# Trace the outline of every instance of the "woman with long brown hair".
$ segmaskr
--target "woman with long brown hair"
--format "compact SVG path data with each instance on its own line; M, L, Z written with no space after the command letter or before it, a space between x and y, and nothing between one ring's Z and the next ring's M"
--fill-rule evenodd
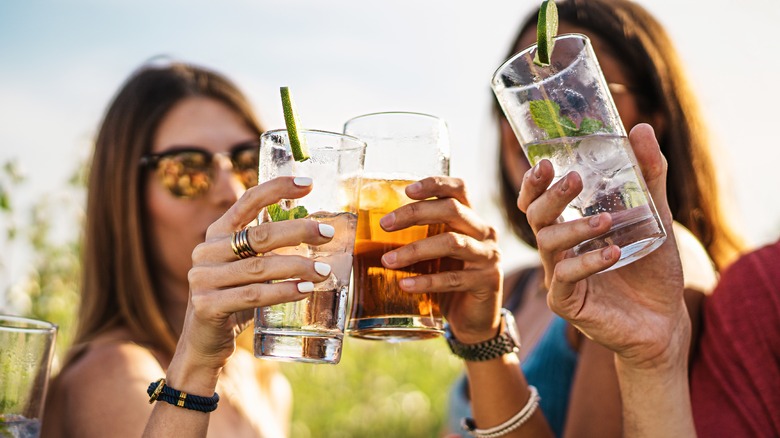
M675 221L674 228L685 273L686 301L692 322L694 343L697 337L700 302L713 288L719 271L733 261L743 249L742 240L728 222L719 190L707 131L679 59L668 35L659 22L638 4L628 0L561 0L556 2L560 22L559 33L582 33L590 38L626 130L644 121L654 126L662 152L668 161L668 202ZM543 271L536 266L508 273L504 286L504 306L515 313L524 344L520 354L528 381L539 389L542 410L557 436L619 436L621 431L619 392L615 375L612 352L591 341L548 309ZM516 235L531 246L536 247L536 239L524 213L517 209L517 196L525 173L530 167L510 126L496 104L500 138L499 164L502 210ZM506 58L536 42L536 13L523 21ZM466 414L468 394L462 380L451 394L450 429L455 429L458 418Z

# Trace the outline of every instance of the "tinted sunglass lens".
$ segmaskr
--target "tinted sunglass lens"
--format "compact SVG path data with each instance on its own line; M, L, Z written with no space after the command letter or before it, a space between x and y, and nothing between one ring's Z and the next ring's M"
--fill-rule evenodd
M241 181L244 186L248 188L257 185L258 181L258 176L259 154L257 146L240 149L234 152L232 158L234 171Z
M209 190L213 178L211 160L209 156L202 152L186 151L162 157L159 162L157 172L161 182L174 196L185 198L195 197L201 195Z

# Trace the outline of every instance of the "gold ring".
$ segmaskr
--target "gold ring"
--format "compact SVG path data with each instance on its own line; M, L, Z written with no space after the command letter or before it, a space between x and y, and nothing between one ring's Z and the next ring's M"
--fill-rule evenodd
M250 247L248 236L248 228L245 228L237 232L234 232L231 237L231 247L234 253L239 259L243 259L260 255Z

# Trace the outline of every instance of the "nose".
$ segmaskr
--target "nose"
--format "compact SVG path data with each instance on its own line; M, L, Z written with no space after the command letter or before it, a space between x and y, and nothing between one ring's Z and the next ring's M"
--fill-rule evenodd
M233 172L233 166L229 157L224 154L215 154L214 158L215 174L215 178L212 189L209 192L214 202L224 207L225 210L235 203L246 190L244 186Z

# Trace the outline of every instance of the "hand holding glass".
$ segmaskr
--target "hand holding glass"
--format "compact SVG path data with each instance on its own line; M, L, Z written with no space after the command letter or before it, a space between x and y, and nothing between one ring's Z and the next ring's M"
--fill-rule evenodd
M573 249L576 255L613 245L621 247L621 258L610 270L625 265L651 252L664 242L666 234L643 179L611 95L588 38L582 35L570 34L556 37L550 65L544 67L534 64L535 45L512 57L497 70L492 80L492 88L532 167L547 158L556 170L553 184L573 170L580 175L583 185L582 191L561 215L564 222L605 212L611 213L613 225L607 233L580 244Z
M280 360L317 363L339 363L346 319L346 311L357 220L358 198L366 143L348 136L322 131L304 130L300 132L307 142L311 158L301 162L294 161L286 129L265 132L261 137L259 183L281 176L307 177L313 180L313 190L305 198L285 200L267 207L260 213L260 223L289 219L306 218L335 227L335 235L330 242L317 246L305 244L273 251L272 253L303 256L332 266L328 280L316 284L310 296L300 301L259 308L255 320L255 356Z

